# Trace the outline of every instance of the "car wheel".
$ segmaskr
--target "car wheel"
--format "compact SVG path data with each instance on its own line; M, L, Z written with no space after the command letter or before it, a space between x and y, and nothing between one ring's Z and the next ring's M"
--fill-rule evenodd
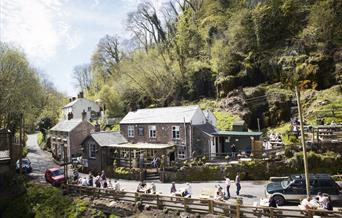
M285 204L285 200L283 196L279 195L274 195L273 197L277 204L277 205L281 206Z

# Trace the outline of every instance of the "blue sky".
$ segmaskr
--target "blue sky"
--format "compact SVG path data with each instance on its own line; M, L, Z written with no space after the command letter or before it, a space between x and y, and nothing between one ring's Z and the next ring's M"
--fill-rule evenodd
M11 43L19 47L24 51L32 65L47 74L49 79L54 83L58 90L70 96L77 93L72 76L73 66L90 62L91 54L93 53L100 38L107 34L120 36L122 38L130 38L129 33L125 31L124 23L128 12L135 10L137 6L142 0L0 0L0 40ZM166 0L152 0L157 8Z

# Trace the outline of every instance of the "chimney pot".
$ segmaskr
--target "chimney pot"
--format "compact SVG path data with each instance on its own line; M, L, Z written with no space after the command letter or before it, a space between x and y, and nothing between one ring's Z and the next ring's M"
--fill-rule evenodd
M84 98L84 94L82 90L79 94L79 98Z
M83 109L82 116L82 121L85 121L87 117L87 112L84 110Z
M96 123L95 126L95 132L100 132L101 131L100 124Z
M72 97L72 100L75 101L76 99L76 97Z

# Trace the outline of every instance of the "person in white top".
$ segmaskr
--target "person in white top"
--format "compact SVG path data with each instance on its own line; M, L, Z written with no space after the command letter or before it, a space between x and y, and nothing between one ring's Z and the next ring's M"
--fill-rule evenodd
M192 193L192 188L190 184L188 183L186 183L186 197L191 197Z
M228 176L227 176L225 180L226 188L226 193L227 191L226 195L229 200L230 196L230 188L231 182Z
M114 183L114 190L116 191L120 191L120 185L119 181L115 180Z

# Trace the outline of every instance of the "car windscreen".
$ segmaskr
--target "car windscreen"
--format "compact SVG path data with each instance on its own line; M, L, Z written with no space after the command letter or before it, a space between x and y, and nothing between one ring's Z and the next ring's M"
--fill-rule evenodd
M52 176L53 177L58 176L62 174L60 171L61 170L56 170L51 172Z
M288 178L288 179L281 181L281 184L282 188L286 189L293 181L290 179L292 178Z

